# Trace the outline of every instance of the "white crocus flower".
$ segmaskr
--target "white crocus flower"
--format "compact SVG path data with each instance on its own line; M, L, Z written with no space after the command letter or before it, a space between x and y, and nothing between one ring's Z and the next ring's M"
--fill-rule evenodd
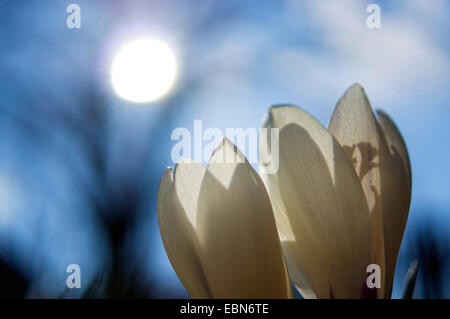
M229 140L224 139L214 152L207 167L191 161L183 161L175 165L173 172L170 167L163 173L158 194L158 222L163 243L171 264L190 296L194 298L287 298L292 297L292 293L270 201L262 180L246 159Z
M264 127L279 128L279 171L275 174L262 175L273 205L280 238L291 278L301 293L307 298L355 298L368 297L389 298L391 294L394 270L408 215L411 191L411 176L409 160L405 144L394 123L383 112L378 112L378 121L373 114L368 100L361 86L357 84L349 88L335 108L328 130L306 112L295 106L278 106L270 108ZM368 264L378 264L381 269L381 289L368 288L366 284ZM260 164L260 168L263 174L266 166ZM267 152L263 142L261 152Z

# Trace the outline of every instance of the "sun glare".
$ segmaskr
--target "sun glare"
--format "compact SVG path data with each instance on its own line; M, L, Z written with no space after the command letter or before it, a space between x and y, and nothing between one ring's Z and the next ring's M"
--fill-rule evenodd
M153 101L161 97L170 90L175 80L176 70L176 63L175 56L172 50L163 42L151 39L141 39L133 42L122 48L114 60L111 72L111 78L113 87L117 94L123 98L133 102L141 103Z

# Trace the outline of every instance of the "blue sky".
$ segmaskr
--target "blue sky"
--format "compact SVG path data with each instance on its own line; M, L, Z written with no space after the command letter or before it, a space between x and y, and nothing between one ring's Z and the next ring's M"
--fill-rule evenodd
M88 282L109 263L103 234L97 230L93 209L83 192L87 186L94 193L98 187L78 136L68 129L70 118L78 120L83 130L92 128L81 115L87 89L95 90L106 108L108 137L102 142L108 155L108 182L113 183L130 178L135 158L148 154L150 159L140 169L148 178L148 195L141 206L141 218L127 238L132 256L145 284L151 285L157 296L185 296L184 292L165 255L156 224L156 190L161 173L167 165L171 165L170 152L175 142L170 139L172 130L178 127L192 128L194 119L202 119L204 127L233 128L259 127L268 105L287 103L299 105L326 126L337 100L352 83L358 82L364 87L374 108L381 108L395 120L407 143L413 170L413 192L410 218L405 237L427 217L433 218L448 237L450 226L450 168L449 89L449 2L444 0L434 0L432 6L420 0L386 1L291 1L267 2L258 1L196 2L195 6L185 1L80 1L83 28L72 31L65 26L67 1L1 1L0 6L0 130L0 199L4 199L0 205L0 257L14 255L25 272L31 269L37 283L52 282L52 294L64 288L65 264L77 259L87 273ZM157 102L137 106L116 96L109 80L112 57L122 45L142 36L156 37L169 43L175 50L179 65L178 78L172 91ZM368 29L366 8L371 2L381 6L381 29ZM32 120L43 137L38 138L10 119ZM407 260L399 268L394 295L399 296ZM74 183L80 177L85 186ZM400 253L406 257L406 243Z

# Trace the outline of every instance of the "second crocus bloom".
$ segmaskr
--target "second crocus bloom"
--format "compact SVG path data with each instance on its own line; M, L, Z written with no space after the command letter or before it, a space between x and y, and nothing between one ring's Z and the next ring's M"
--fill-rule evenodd
M288 105L273 107L269 110L264 126L268 128L279 128L279 171L275 174L264 174L265 165L259 165L274 208L278 229L291 279L306 298L333 298L390 297L396 261L408 215L411 190L411 177L409 159L402 137L388 116L379 111L378 121L372 112L368 99L360 85L352 85L338 103L331 119L328 130L306 112L295 106ZM381 270L381 289L367 289L366 280L368 275L366 271L369 264L378 264Z

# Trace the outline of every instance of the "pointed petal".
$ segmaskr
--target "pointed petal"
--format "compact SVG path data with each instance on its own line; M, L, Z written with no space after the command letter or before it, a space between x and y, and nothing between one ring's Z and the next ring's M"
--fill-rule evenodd
M178 277L189 294L193 298L210 298L211 295L208 289L198 257L198 242L193 228L176 194L172 177L172 168L168 168L164 173L161 180L158 192L157 210L158 216L158 221L161 237L168 257Z
M279 128L279 171L275 174L266 174L262 175L274 207L275 214L280 233L284 235L283 248L287 256L289 272L293 280L304 277L318 298L360 298L366 282L366 268L370 260L370 253L367 248L370 244L370 215L361 184L344 151L334 137L319 123L307 113L295 106L280 106L271 108L265 124L266 128ZM260 168L264 174L264 164ZM303 283L294 281L296 285Z
M386 290L390 295L393 276L393 268L395 261L390 245L386 242L385 230L389 223L390 216L395 213L393 206L396 200L395 195L396 184L394 179L395 169L384 135L373 113L368 99L363 89L358 83L349 88L338 102L330 121L329 130L337 139L346 152L352 162L361 182L370 209L372 220L372 263L378 264L381 268L382 274L381 284L383 288L378 290L378 297L383 299Z
M401 134L395 124L389 116L381 110L377 110L378 121L382 129L387 142L394 160L397 167L401 167L405 173L401 174L404 175L405 183L407 185L409 196L410 197L412 183L410 161L407 149L406 144L403 139ZM409 203L406 205L409 206Z
M291 297L292 293L277 233L271 205L266 191L263 182L245 158L229 140L224 139L213 154L201 188L196 227L201 248L201 253L200 257L207 280L214 298L286 298ZM232 162L223 160L229 155L236 160Z
M408 217L411 195L411 171L409 158L406 146L401 135L393 122L385 113L378 111L378 119L388 145L393 161L394 171L391 177L391 190L396 199L391 202L392 207L389 214L384 217L384 232L386 252L386 259L390 262L388 270L392 276L389 280L393 280L393 276L397 257L401 244ZM387 293L389 297L391 292L389 289Z

